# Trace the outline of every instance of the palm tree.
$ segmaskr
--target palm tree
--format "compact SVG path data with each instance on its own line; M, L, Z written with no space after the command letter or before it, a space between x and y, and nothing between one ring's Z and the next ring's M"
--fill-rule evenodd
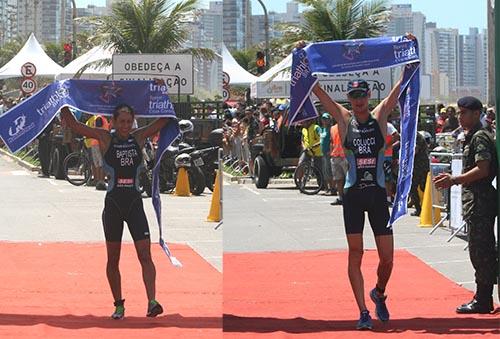
M21 49L24 45L26 43L27 37L23 36L16 36L16 37L3 45L0 49L0 67L1 67L11 60Z
M306 40L312 42L336 40L342 40L366 38L380 36L385 32L387 23L389 18L389 0L373 0L369 1L361 0L295 0L301 4L308 6L308 8L303 14L305 21L303 24L282 24L277 27L283 32L283 37L277 42L272 43L278 48L276 52L283 55L283 49L291 51L297 41Z
M44 43L44 49L48 56L53 60L60 65L63 65L64 61L64 49L62 44L52 43L54 42Z
M113 4L111 15L107 16L77 19L92 24L95 28L95 33L92 39L98 44L102 44L108 47L113 47L117 53L191 53L195 58L208 59L213 59L216 55L212 50L204 48L183 48L189 34L188 25L192 21L197 9L198 0L187 0L173 4L173 0L144 0L140 1L130 0L122 0Z
M255 58L257 50L256 48L249 48L251 49L239 50L235 50L231 52L231 53L233 57L242 68L249 72L255 75L257 71L256 68Z

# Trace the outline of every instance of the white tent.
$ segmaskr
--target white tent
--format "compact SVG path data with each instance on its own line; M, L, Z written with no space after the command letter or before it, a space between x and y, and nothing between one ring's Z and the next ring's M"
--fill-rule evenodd
M254 98L286 98L290 96L290 86L292 58L292 54L289 54L287 57L260 76L251 86L251 96Z
M15 57L12 59L0 69L0 79L22 77L21 70L22 65L28 62L30 62L36 66L36 76L50 76L52 77L61 72L62 67L52 60L45 52L35 37L33 33L32 33L25 44Z
M61 80L73 78L80 69L90 63L107 59L112 59L112 49L100 46L96 46L84 54L74 60L62 69L60 73L55 76L55 80ZM112 72L112 65L100 67L96 66L90 66L83 72L79 78L83 79L106 80Z
M238 64L224 44L223 43L222 49L223 67L223 71L229 75L230 79L230 85L234 84L239 85L249 85L257 80L258 78L247 71Z

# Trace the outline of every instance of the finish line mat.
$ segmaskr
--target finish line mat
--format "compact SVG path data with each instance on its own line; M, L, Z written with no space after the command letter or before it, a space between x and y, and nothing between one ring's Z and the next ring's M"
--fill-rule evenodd
M152 243L152 254L157 273L156 285L157 299L164 307L164 313L156 318L146 318L147 299L142 279L141 268L132 243L122 244L120 266L123 296L126 300L126 317L122 320L111 320L110 316L114 309L112 296L106 277L106 251L104 243L22 243L0 242L0 338L7 338L171 338L222 338L221 302L222 278L220 273L187 246L173 244L171 248L184 267L179 269L172 266L160 247Z
M473 294L449 280L406 251L395 251L393 274L387 288L388 297L387 303L392 319L384 325L376 319L373 303L367 295L376 282L377 251L367 249L363 258L362 271L364 275L366 302L374 321L374 332L356 332L355 327L359 314L347 276L347 251L270 252L266 253L224 253L224 305L224 338L249 338L265 336L280 338L299 335L305 338L346 338L383 337L426 338L441 335L460 337L491 337L500 334L500 314L486 315L456 315L455 308L460 304L471 299Z

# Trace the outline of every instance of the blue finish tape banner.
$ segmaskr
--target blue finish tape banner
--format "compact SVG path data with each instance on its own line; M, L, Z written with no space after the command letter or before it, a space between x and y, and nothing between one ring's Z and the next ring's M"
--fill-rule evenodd
M57 81L47 86L34 95L17 105L0 117L0 136L11 152L16 152L32 142L52 120L63 106L67 106L80 111L91 114L112 115L114 109L118 104L125 103L133 107L137 117L151 118L156 117L168 117L173 118L160 132L160 138L153 175L153 202L159 227L160 235L159 243L174 265L181 266L180 262L172 256L162 237L161 210L161 202L159 192L159 161L166 148L179 136L179 129L173 105L167 93L167 86L151 81L111 81L89 80L72 80Z
M405 65L399 100L401 112L401 135L400 162L396 196L389 224L390 226L401 217L407 213L407 199L411 185L417 125L420 85L420 66L417 41L408 39L404 36L398 37L387 37L353 40L320 42L311 44L303 49L293 51L291 78L291 97L289 123L295 123L317 117L318 113L313 104L310 97L313 88L318 80L315 74L331 74L352 72L370 69L392 67L400 65Z

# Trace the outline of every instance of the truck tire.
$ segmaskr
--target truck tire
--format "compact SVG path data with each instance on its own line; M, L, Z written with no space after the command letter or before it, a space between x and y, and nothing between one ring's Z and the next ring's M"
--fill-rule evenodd
M270 176L269 171L269 169L263 157L259 155L255 158L254 165L254 170L255 184L257 188L267 188L269 181Z

